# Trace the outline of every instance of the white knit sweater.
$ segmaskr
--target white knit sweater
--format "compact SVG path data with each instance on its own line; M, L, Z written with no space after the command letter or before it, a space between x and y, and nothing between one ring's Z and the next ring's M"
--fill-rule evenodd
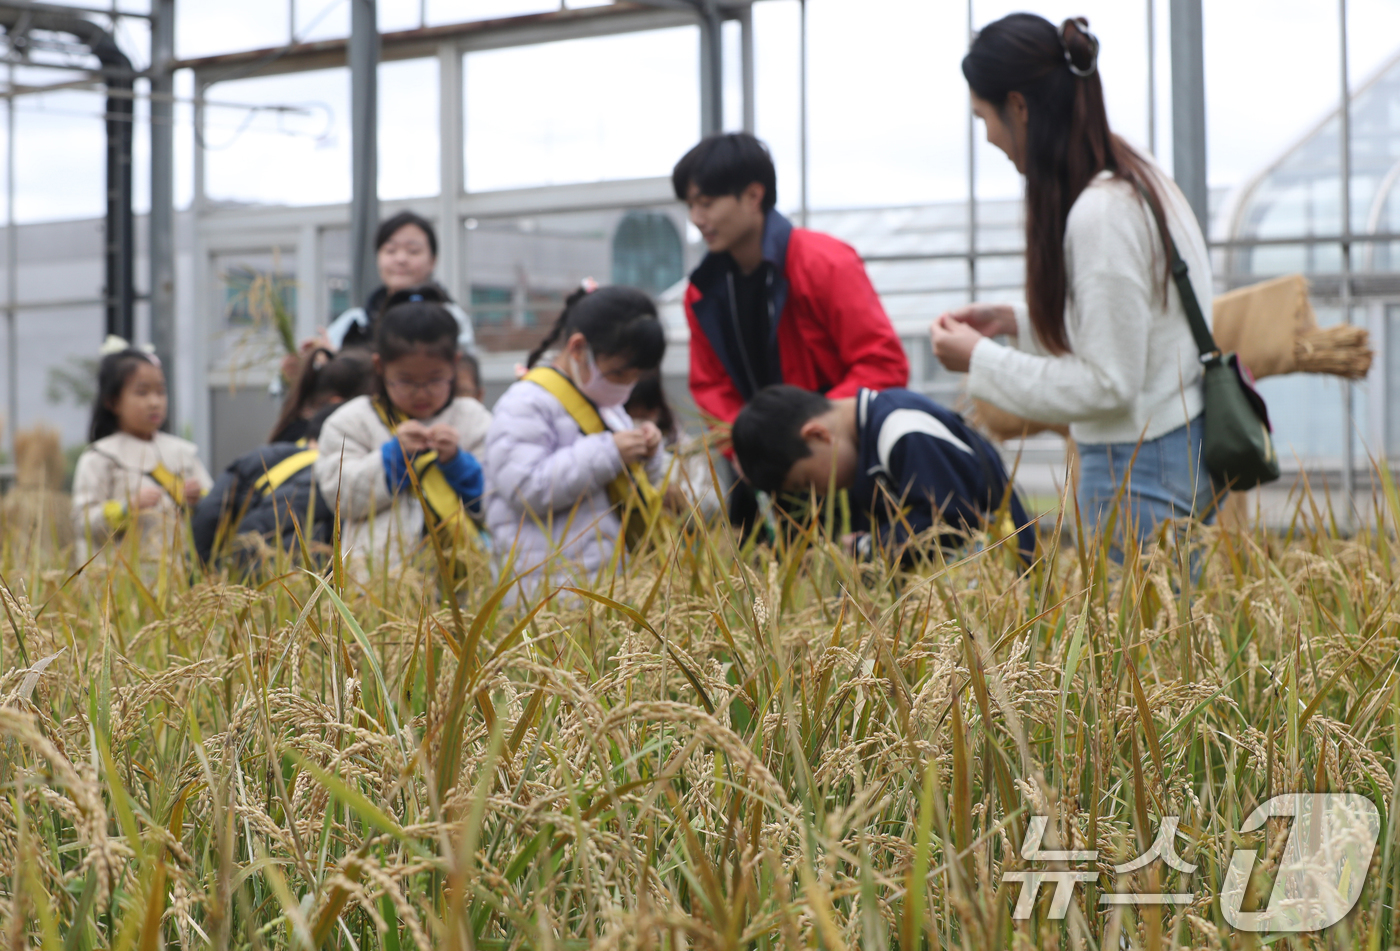
M1067 423L1077 443L1132 443L1161 436L1195 418L1202 411L1201 370L1197 351L1175 283L1169 282L1165 308L1160 288L1167 269L1161 240L1147 205L1133 186L1104 172L1087 186L1070 209L1064 241L1067 295L1065 317L1070 353L1053 357L1042 347L1030 325L1026 305L1015 305L1018 332L1014 348L984 338L973 350L969 374L969 393L1008 411L1042 422ZM1166 175L1154 169L1173 239L1188 268L1195 293L1209 322L1213 292L1208 248L1185 197Z

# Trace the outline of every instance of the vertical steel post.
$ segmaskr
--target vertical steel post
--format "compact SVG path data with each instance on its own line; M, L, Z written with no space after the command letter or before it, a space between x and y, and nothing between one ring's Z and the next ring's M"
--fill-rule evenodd
M969 96L967 114L967 241L968 249L967 264L968 298L971 302L977 299L977 211L976 188L976 148L975 117ZM967 0L967 32L969 47L975 36L973 0Z
M207 166L205 146L205 138L207 113L205 98L209 84L197 70L195 76L192 115L193 160L193 183L192 208L196 216L205 210L207 199Z
M800 216L802 228L808 227L809 210L808 79L807 63L808 51L807 22L807 0L799 0L799 97L800 179Z
M448 41L438 46L440 126L440 186L438 222L439 240L438 272L440 281L454 297L469 302L469 289L466 283L461 251L463 224L458 217L458 201L464 190L464 129L462 52L454 42Z
M1348 32L1347 25L1347 0L1338 0L1341 103L1339 113L1340 167L1341 257L1340 306L1343 323L1351 323L1352 291L1351 237L1352 233L1350 176L1351 172L1351 141ZM1344 528L1352 527L1355 504L1354 457L1354 385L1349 379L1343 382L1343 430L1342 493L1344 497Z
M349 54L352 124L352 154L351 291L353 304L361 304L378 284L374 239L379 217L377 186L377 70L379 55L376 0L351 0L352 15Z
M8 352L7 381L7 429L9 440L11 463L15 462L16 435L18 428L18 369L19 365L17 331L17 233L15 209L15 90L14 63L8 66L6 158L6 193L7 207L6 230L7 254L7 348Z
M1173 138L1173 175L1195 213L1203 233L1209 234L1202 16L1201 0L1170 0Z
M1157 150L1156 135L1157 130L1156 115L1157 102L1156 91L1156 53L1155 30L1155 0L1146 0L1147 106L1147 128L1148 150L1155 158Z
M173 81L175 0L156 0L153 7L150 95L150 211L148 219L148 248L150 340L163 365L170 401L168 420L175 420L177 385L174 270L174 212Z
M723 130L723 51L722 22L717 0L696 0L700 20L701 136L716 134Z
M744 6L738 11L737 16L740 25L741 67L741 80L743 96L742 113L742 127L744 131L753 133L755 129L755 69L752 6Z

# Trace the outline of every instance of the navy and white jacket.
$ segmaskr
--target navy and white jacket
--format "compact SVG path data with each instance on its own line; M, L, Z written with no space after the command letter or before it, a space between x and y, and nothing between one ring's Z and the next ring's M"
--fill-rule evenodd
M858 470L850 494L854 531L870 531L872 539L883 551L896 552L913 536L943 521L951 529L939 538L947 548L961 544L959 529L979 527L999 509L1008 491L1009 478L996 450L955 412L922 395L904 389L860 390L857 395ZM1035 536L1024 506L1012 488L1009 511L1017 529L1020 552L1028 559L1034 555Z

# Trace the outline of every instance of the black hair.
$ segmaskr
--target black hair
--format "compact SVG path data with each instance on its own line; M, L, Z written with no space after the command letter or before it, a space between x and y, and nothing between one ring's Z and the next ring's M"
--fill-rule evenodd
M340 408L339 404L331 404L323 407L307 419L304 437L309 440L314 440L318 439L325 422L334 412Z
M756 182L764 186L763 209L766 213L776 205L776 173L771 155L763 142L748 132L713 134L704 138L680 159L673 169L672 180L674 191L679 200L686 201L692 182L702 195L714 197L729 195L740 196L750 184Z
M478 400L484 394L480 360L473 354L466 351L461 351L458 357L460 364L468 368L472 376L477 393Z
M94 442L116 432L119 428L118 420L114 407L128 381L141 364L159 366L149 354L133 348L129 348L104 356L99 364L97 378L97 391L94 400L88 435L89 442Z
M1150 163L1110 129L1098 63L1099 43L1083 17L1067 19L1058 27L1035 14L1017 13L984 26L962 61L962 70L972 92L1003 114L1011 92L1020 93L1028 107L1025 149L1025 286L1031 324L1040 342L1054 355L1071 351L1064 315L1067 295L1064 236L1071 207L1090 182L1104 170L1143 193L1147 209L1160 230L1166 233L1162 188L1157 182ZM1159 288L1165 305L1172 264L1169 253L1159 260Z
M629 415L636 416L636 410L650 410L656 413L656 426L666 437L674 437L676 433L675 416L667 398L659 371L651 371L640 378L634 387L624 407Z
M378 397L390 405L381 370L388 364L416 350L421 350L455 365L459 354L458 344L459 326L457 321L444 305L447 301L446 293L434 283L399 291L389 297L383 314L376 323L374 352L380 359L381 371L378 377ZM447 400L455 398L454 391Z
M376 251L383 247L400 228L409 225L417 226L424 232L432 255L436 258L438 251L437 238L432 224L425 218L411 211L403 211L381 222L375 234L375 247Z
M591 290L581 288L570 295L553 329L529 355L526 366L533 367L554 344L566 342L574 332L582 333L595 357L609 355L624 355L630 368L652 370L659 366L665 351L665 334L654 303L646 293L630 287L614 285Z
M731 440L745 477L756 488L773 494L781 490L793 466L813 453L800 432L806 422L829 411L833 405L824 395L788 385L773 385L760 390L738 415L731 429Z
M314 350L303 360L296 384L287 395L268 441L275 441L280 434L310 409L322 406L327 400L336 399L343 402L370 392L373 375L372 365L363 351L351 349L336 353L322 347Z

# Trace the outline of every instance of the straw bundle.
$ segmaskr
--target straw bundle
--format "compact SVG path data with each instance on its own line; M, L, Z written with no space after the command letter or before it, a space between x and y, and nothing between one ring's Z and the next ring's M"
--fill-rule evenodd
M62 490L65 472L64 457L58 432L43 425L16 433L15 459L16 475L15 487L0 500L0 522L9 538L19 547L38 546L42 551L50 552L71 544L70 496Z
M1332 375L1354 380L1366 377L1373 359L1368 330L1350 324L1319 329L1304 276L1294 274L1240 288L1217 297L1213 302L1212 331L1220 350L1235 353L1256 379L1299 372ZM1005 441L1052 430L1068 436L1068 427L1028 420L974 398L968 419L993 438Z
M1369 333L1367 329L1348 323L1311 331L1294 340L1294 358L1297 372L1333 375L1359 381L1368 375L1374 353L1369 346Z

